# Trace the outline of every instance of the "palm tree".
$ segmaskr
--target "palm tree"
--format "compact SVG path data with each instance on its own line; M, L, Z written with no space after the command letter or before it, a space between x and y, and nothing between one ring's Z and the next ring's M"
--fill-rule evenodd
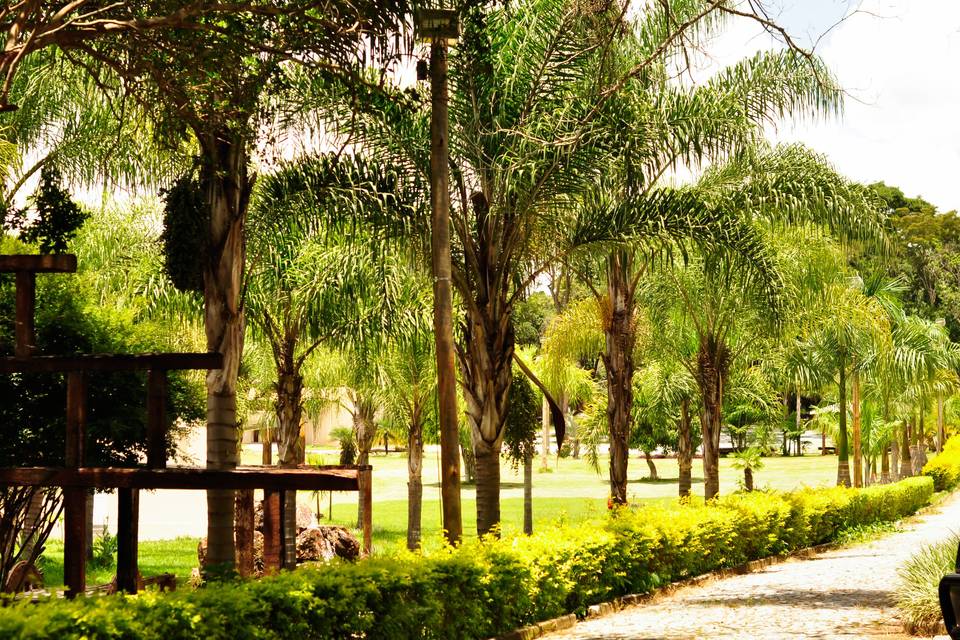
M257 336L269 346L275 369L275 394L280 466L294 467L303 460L299 446L304 404L304 366L317 349L335 340L337 345L351 345L357 353L384 340L384 334L405 324L411 314L408 305L418 287L409 281L413 273L399 256L383 256L361 231L348 236L323 226L325 207L345 206L342 201L346 196L354 206L374 208L395 206L388 195L390 175L370 170L361 158L342 159L323 155L287 165L262 179L252 202L249 232L252 261L245 304ZM377 408L372 396L355 384L352 408L358 428L359 464L365 464L374 435L373 417ZM295 564L295 492L287 493L286 566Z
M429 421L434 419L434 396L436 392L435 364L432 339L428 331L424 330L393 341L389 346L384 365L383 403L387 420L397 424L397 432L406 432L408 469L408 500L407 547L412 550L420 548L423 488L422 480L424 429Z

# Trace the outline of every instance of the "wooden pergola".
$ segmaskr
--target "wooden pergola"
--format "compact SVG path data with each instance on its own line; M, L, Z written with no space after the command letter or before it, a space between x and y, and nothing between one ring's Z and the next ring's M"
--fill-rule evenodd
M34 322L36 273L75 273L77 263L74 255L0 255L0 272L16 273L15 356L0 358L0 374L31 373L62 373L66 375L66 452L64 468L38 467L0 468L0 486L31 486L61 488L64 496L64 578L69 598L85 592L87 523L86 496L91 489L116 489L118 502L118 530L117 589L134 594L137 588L139 489L207 490L212 489L245 490L264 489L264 565L267 572L281 569L284 553L282 529L285 504L281 494L287 491L356 491L364 493L362 522L364 554L370 553L372 525L371 494L372 466L239 467L235 469L166 467L166 438L169 425L166 413L168 371L221 369L224 357L218 353L164 353L123 355L36 356ZM128 372L147 371L147 453L145 465L138 468L86 467L87 378L99 372Z

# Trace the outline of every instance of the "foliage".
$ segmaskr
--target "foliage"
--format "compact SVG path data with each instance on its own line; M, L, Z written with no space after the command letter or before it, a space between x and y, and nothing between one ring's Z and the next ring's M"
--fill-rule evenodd
M94 541L93 546L93 558L91 563L94 568L107 568L113 566L118 548L118 541L117 537L112 535L108 530L105 529Z
M68 241L73 238L77 231L88 217L89 213L81 209L71 198L69 193L62 188L60 172L52 167L45 167L42 171L38 191L30 198L35 219L27 224L28 211L22 210L12 214L8 212L5 227L9 225L10 229L19 231L21 238L28 243L38 244L41 253L62 253L66 251Z
M340 465L351 465L355 462L357 452L353 429L346 427L339 427L330 431L330 437L334 439L338 442L340 449Z
M507 414L504 441L505 450L504 454L515 467L536 454L536 446L535 442L541 419L541 407L538 394L536 394L527 378L519 372L515 372L511 383L510 396L510 404Z
M182 292L203 293L203 267L207 252L206 237L209 224L209 213L205 203L202 184L195 168L179 177L170 188L161 192L164 201L163 232L161 238L163 249L165 271L177 289Z
M111 597L10 605L0 619L0 636L7 638L60 639L101 637L146 638L162 637L228 639L243 638L340 638L344 637L480 639L495 636L526 624L572 612L584 612L587 606L629 593L643 593L674 580L831 540L846 527L903 517L925 504L933 493L929 479L915 478L891 485L861 490L842 489L807 490L791 494L761 493L726 497L709 506L689 505L623 510L606 519L570 527L561 527L525 538L468 543L427 555L399 553L395 556L300 570L255 582L210 585L201 591L166 594L146 593L136 598Z
M937 491L951 490L960 484L960 436L953 436L947 440L941 452L929 460L922 470L923 475L932 477Z
M938 595L938 585L944 575L953 572L960 538L960 534L954 533L946 539L924 547L911 557L898 571L900 581L896 590L897 607L906 629L911 635L929 635L942 631L943 627Z

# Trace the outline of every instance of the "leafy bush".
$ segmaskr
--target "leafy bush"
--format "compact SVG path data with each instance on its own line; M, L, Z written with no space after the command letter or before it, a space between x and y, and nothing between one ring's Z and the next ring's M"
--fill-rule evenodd
M954 572L954 566L960 535L954 534L950 538L938 543L924 547L907 561L898 571L900 579L896 592L897 605L906 630L913 635L929 635L944 631L938 597L938 585L943 575Z
M960 436L954 436L947 440L942 451L927 462L922 471L923 475L929 476L934 479L935 490L940 491L949 490L960 484Z
M395 556L303 569L255 582L214 584L197 591L162 595L148 592L137 597L94 597L70 602L53 600L41 605L11 604L0 616L0 638L56 638L205 638L231 640L242 638L488 638L526 624L571 612L583 612L587 606L629 593L646 592L671 581L833 539L843 528L899 518L926 504L934 490L930 478L912 478L896 484L860 490L839 488L791 493L756 492L729 496L709 505L658 506L618 510L607 519L568 527L558 527L529 537L466 543L425 556L402 551Z
M93 558L90 564L96 568L108 568L113 566L115 561L115 556L118 550L118 539L107 530L105 528L102 533L93 541Z

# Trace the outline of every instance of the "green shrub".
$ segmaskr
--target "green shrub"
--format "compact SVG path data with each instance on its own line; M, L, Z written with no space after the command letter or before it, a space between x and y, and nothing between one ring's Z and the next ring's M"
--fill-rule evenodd
M303 569L258 581L210 585L197 591L168 594L145 593L135 597L93 597L72 602L52 601L38 605L12 604L0 612L0 638L131 639L204 638L228 640L290 638L476 639L492 637L517 627L570 612L583 612L589 605L629 593L643 593L675 580L832 540L845 528L901 518L927 503L933 492L933 481L923 477L863 490L836 488L790 493L758 492L728 496L708 505L653 506L620 510L603 520L551 529L529 537L471 542L424 556L401 552L394 556Z
M913 635L931 635L944 631L938 597L938 585L943 575L954 572L954 566L960 535L954 534L948 539L938 543L924 547L907 561L898 571L900 579L896 592L897 605L906 630Z
M947 440L942 451L929 460L922 470L922 474L933 478L936 492L952 489L960 483L960 436L953 436Z

